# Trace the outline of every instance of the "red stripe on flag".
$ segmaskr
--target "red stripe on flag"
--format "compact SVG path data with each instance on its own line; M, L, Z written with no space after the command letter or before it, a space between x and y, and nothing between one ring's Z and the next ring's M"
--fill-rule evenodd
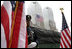
M18 3L17 11L16 16L14 27L13 34L12 44L11 47L13 48L17 48L18 46L19 33L20 29L21 20L23 8L23 4Z
M70 33L69 27L68 29L69 33Z
M62 40L65 47L66 49L67 47L64 41L62 36L61 35L61 40Z
M7 43L7 47L8 47L9 41L9 17L7 12L5 8L4 7L3 5L1 8L1 22L4 27L6 39Z
M27 31L26 32L26 39L25 48L28 48L28 42Z
M63 47L62 43L61 42L60 45L62 49Z
M67 43L68 43L69 47L71 47L71 46L67 38L68 37L64 35L64 32L62 32L62 34Z
M69 39L71 40L71 38L69 34L65 28L64 30L66 33Z

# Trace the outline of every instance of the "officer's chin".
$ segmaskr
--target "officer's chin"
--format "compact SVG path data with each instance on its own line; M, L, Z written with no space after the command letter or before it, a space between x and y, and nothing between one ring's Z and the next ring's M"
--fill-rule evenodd
M36 47L37 43L35 42L31 42L28 46L28 48L32 48Z

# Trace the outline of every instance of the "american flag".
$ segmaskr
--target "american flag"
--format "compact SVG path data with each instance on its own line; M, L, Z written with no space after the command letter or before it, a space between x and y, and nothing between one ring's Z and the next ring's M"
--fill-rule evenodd
M16 5L15 12L13 12L17 14L14 16L13 15L14 18L13 17L14 22L13 20L14 24L13 29L13 32L11 32L12 34L11 35L13 36L9 36L13 38L10 38L9 44L9 48L27 48L27 44L28 46L27 41L27 37L26 26L26 22L25 9L24 10L25 6L23 5L25 5L24 1L16 1ZM11 24L13 25L13 23ZM15 21L14 19L15 18Z
M60 48L71 48L71 34L69 29L64 15L62 11L62 28L61 35L61 39Z
M9 37L11 26L11 16L12 8L11 10L12 7L10 1L4 1L2 6L1 7L1 48L8 48L9 42Z
M1 7L1 48L27 48L28 44L27 43L27 35L26 26L26 22L25 9L24 10L25 6L23 5L25 5L24 1L16 1L16 5L17 9L16 7L14 13L16 13L15 17L14 15L15 19L14 23L12 23L11 21L12 19L12 15L13 9L12 11L13 5L12 7L13 4L12 3L14 3L14 1L11 3L10 1L4 1L3 5ZM13 25L14 24L13 29L11 27L11 23ZM14 18L13 19L14 21ZM12 30L11 31L11 29L12 29ZM11 32L12 31L14 32ZM12 36L11 37L11 35L12 35ZM9 38L9 36L10 36L10 37ZM10 45L10 43L11 43L11 44Z
M40 22L44 21L43 20L43 18L39 15L37 13L36 18L36 20Z

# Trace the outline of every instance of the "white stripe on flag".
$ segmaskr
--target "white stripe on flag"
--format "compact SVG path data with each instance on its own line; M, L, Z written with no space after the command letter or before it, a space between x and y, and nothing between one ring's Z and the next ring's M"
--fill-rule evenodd
M63 43L62 39L61 38L61 43L63 47L64 49L65 47ZM61 35L62 35L62 34L61 33Z
M1 48L7 48L7 45L5 33L3 25L1 23Z
M10 39L11 30L11 26L12 20L11 16L12 12L12 7L10 1L4 1L3 5L7 12L9 17L9 28L10 30L9 37Z
M71 39L71 35L68 29L69 28L66 29Z
M68 41L71 45L71 42L67 35L65 31L63 31L64 34L68 40Z
M26 36L26 21L25 12L25 8L24 10L25 5L23 3L23 10L22 15L20 28L19 39L18 44L18 48L25 48Z
M4 26L3 25L5 32L4 34L5 34L5 37L6 39L3 38L4 40L6 40L7 45L6 46L8 47L8 41L9 41L9 37L8 37L9 36L8 34L10 34L10 32L9 31L11 30L11 12L12 12L12 7L10 1L4 1L2 7L1 7L2 9L1 9L3 11L3 13L1 13L2 15L1 17L2 17L2 22L1 23L3 23ZM6 29L7 26L7 29ZM8 20L6 21L6 20ZM8 27L10 27L8 28ZM5 13L5 14L4 13ZM3 14L4 14L4 15ZM3 20L4 19L4 20ZM8 24L9 23L9 24Z
M69 48L69 46L64 37L62 33L61 37L62 35L63 40L68 48ZM63 33L65 33L64 30Z

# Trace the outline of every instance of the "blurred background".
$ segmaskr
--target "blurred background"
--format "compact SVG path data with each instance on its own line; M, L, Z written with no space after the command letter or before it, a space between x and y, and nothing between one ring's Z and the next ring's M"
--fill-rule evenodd
M42 13L43 14L45 14L42 12L47 12L43 10L47 7L51 8L53 14L53 18L55 23L56 28L60 33L61 29L62 25L61 27L62 23L62 15L60 9L61 7L64 8L64 14L68 24L70 30L71 32L71 1L25 1L25 13L26 15L31 13L28 12L28 9L29 11L32 6L32 2L38 2L38 6L41 6L38 8L42 9L40 10ZM1 1L1 6L3 3L3 1ZM47 21L46 19L45 21ZM31 7L30 8L30 6L31 6ZM42 15L42 16L43 16L43 15Z

